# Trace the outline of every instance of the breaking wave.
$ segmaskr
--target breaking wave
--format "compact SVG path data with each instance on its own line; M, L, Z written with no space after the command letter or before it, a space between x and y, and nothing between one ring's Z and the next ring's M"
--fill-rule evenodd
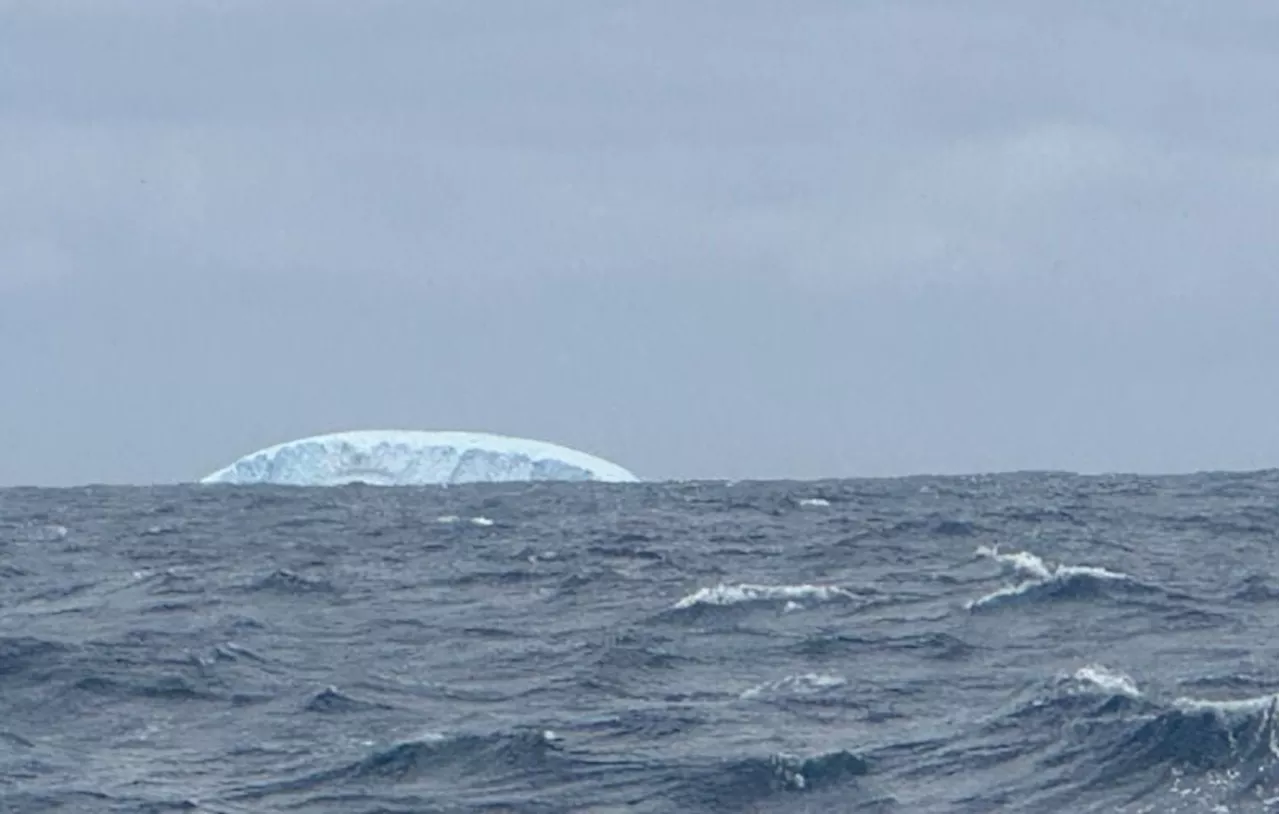
M693 608L700 605L709 606L727 606L757 603L765 604L778 603L823 602L834 600L852 600L856 598L854 594L840 587L807 584L795 585L721 584L701 589L680 599L674 606L676 610Z
M1078 599L1118 592L1146 593L1154 590L1127 574L1089 565L1050 565L1038 556L1029 552L1020 551L1009 554L999 552L997 548L982 546L977 549L976 556L989 558L1000 564L1007 570L1023 577L1023 581L1002 587L965 604L966 609L975 610L1020 602L1056 599Z
M1044 810L1064 810L1074 804L1077 810L1095 810L1087 804L1093 795L1144 801L1147 806L1158 800L1184 805L1194 801L1197 810L1248 803L1253 811L1277 795L1277 695L1231 700L1168 698L1143 691L1136 680L1124 672L1093 663L1028 690L1024 696L985 722L980 731L966 733L964 750L944 748L938 753L943 765L963 756L965 763L973 760L975 746L997 764L1031 761L1037 768L1033 783L1023 776L998 792L1015 798L1036 790L1053 789L1052 805L1044 798ZM1142 810L1184 810L1160 805Z

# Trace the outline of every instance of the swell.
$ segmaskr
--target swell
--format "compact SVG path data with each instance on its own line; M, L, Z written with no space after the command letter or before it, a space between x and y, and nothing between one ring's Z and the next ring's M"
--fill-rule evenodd
M1049 564L1035 554L1023 551L1006 554L995 548L983 546L977 549L975 556L992 559L1006 570L1022 577L1021 581L1006 585L965 603L966 610L975 611L995 609L1010 605L1042 602L1149 596L1164 593L1156 586L1149 585L1128 574L1092 565Z
M1030 688L978 725L931 742L890 747L876 757L899 768L899 782L939 774L977 777L970 802L1010 811L1061 810L1113 810L1115 800L1128 800L1161 811L1166 797L1189 797L1206 809L1245 802L1258 804L1277 795L1277 698L1275 694L1234 700L1191 699L1144 692L1129 675L1094 664Z
M308 804L344 798L361 801L367 806L379 800L412 800L416 811L423 803L444 797L457 802L468 798L502 804L540 805L548 797L563 798L567 786L582 782L597 783L608 776L637 768L624 762L599 761L570 754L555 732L533 728L487 733L425 734L374 749L363 757L287 779L262 783L227 795L227 801L305 808Z
M811 802L828 810L833 802L838 803L836 810L864 810L880 798L867 782L873 768L868 761L851 750L838 749L806 756L783 752L718 759L693 758L649 766L641 794L630 800L627 810L651 812L698 812L807 811Z
M527 806L518 810L572 810L573 799L608 788L627 800L627 811L748 811L768 801L798 800L816 793L839 791L845 801L866 796L859 783L872 771L869 761L848 750L835 750L806 756L778 753L729 758L691 757L658 761L607 758L573 750L555 733L543 730L521 729L487 734L424 735L373 750L364 757L287 780L263 783L226 796L225 802L305 808L308 804L343 799L371 804L379 800L413 801L416 806L446 793L452 800ZM664 721L636 713L589 726L577 735L590 738L592 728L611 739L637 735L660 739L678 739L700 720L684 718Z

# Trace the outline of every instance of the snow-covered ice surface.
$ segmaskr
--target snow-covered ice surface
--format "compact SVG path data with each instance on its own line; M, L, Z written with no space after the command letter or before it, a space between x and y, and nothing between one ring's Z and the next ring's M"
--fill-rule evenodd
M583 452L541 441L483 433L383 430L342 432L305 438L258 450L203 478L202 483L271 484L321 486L361 482L374 485L409 485L523 481L590 481L631 482L638 478L621 466Z

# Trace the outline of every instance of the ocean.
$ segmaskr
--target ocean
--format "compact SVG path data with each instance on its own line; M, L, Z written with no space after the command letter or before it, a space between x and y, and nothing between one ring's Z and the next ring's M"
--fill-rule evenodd
M447 488L170 486L0 490L0 812L404 813L417 812L1269 812L1277 811L1277 471L1157 477L1083 476L1055 473L798 482L479 485Z

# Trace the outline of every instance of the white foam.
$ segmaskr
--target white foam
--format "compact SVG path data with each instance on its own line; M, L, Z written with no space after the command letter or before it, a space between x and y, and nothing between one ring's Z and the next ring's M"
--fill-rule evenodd
M1091 664L1077 670L1073 676L1076 681L1090 685L1105 692L1122 695L1133 698L1141 697L1141 693L1134 680L1122 671L1112 670L1104 666L1096 664Z
M493 520L483 516L477 516L470 518L469 522L473 525L483 527L493 526L494 522Z
M830 506L830 502L823 498L805 498L797 501L798 505L802 507L826 507Z
M986 557L1008 566L1015 572L1027 575L1035 579L1047 580L1052 578L1052 572L1045 562L1038 556L1030 552L1020 551L1009 554L1001 554L997 547L980 546L975 552L976 556Z
M778 680L763 683L742 692L739 697L744 700L755 698L765 695L807 695L819 693L825 690L845 685L847 681L841 676L829 674L806 673L798 675L790 675Z
M773 756L772 761L773 765L785 787L800 791L804 790L807 785L807 781L800 769L803 767L803 761L797 756L783 753Z
M1104 580L1133 581L1130 575L1095 566L1056 565L1052 567L1037 555L1022 550L1008 554L999 553L998 547L980 546L975 552L975 556L993 559L1013 571L1029 578L1019 583L1002 587L977 599L966 602L965 608L970 610L1021 595L1053 582L1063 582L1075 577L1085 577Z
M29 541L34 542L53 541L65 539L69 532L68 527L58 524L36 525L32 524L28 524L24 527L27 533L23 536Z
M1264 711L1280 702L1280 698L1276 695L1266 695L1243 699L1213 700L1185 697L1179 697L1174 701L1174 705L1184 712L1212 712L1216 714L1251 714Z
M678 609L685 609L698 605L709 605L724 606L756 601L807 600L825 601L838 598L853 599L853 594L840 587L804 584L791 585L728 584L722 583L712 587L703 588L679 600L674 607Z

